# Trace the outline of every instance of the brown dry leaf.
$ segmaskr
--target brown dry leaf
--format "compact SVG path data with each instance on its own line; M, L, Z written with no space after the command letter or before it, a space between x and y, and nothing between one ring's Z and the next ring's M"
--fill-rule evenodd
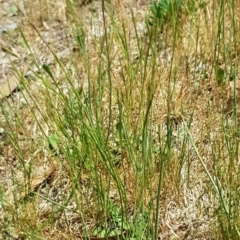
M5 98L6 97L7 97L17 88L20 83L20 81L13 73L8 79L8 80L1 84L0 85L0 100ZM27 73L28 67L26 66L24 66L23 73L24 76Z
M40 185L45 181L48 180L53 177L54 174L56 170L56 163L54 162L52 162L48 169L47 169L39 174L33 177L29 184L25 184L24 189L20 194L19 200L24 198L31 192L32 192Z
M7 52L10 48L11 49L10 43L9 45L8 43L4 41L0 38L0 46L2 50Z
M2 99L9 96L17 87L18 86L20 81L18 80L20 79L16 78L13 74L12 76L10 76L8 80L2 84L0 86L0 99Z

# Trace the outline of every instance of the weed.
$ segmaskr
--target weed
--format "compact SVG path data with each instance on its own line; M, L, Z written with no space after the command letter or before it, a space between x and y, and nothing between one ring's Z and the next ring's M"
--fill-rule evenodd
M92 1L90 10L86 1L67 1L68 25L58 21L43 21L45 25L39 28L31 21L19 33L26 58L20 57L15 49L7 48L16 77L22 86L20 90L1 100L1 128L4 133L0 155L1 184L0 189L0 230L5 238L44 239L157 239L238 239L240 234L239 201L239 142L237 108L238 32L240 27L237 22L240 6L236 1L224 0L210 2L186 0L159 0L140 10L137 5L129 11L126 5L104 1ZM228 99L228 81L233 79L233 114L225 114L221 110ZM24 75L18 68L21 59L27 60L28 72ZM57 54L64 48L70 49L67 56ZM52 60L46 61L39 58L40 53ZM48 2L47 11L53 11L52 3ZM29 13L33 13L35 5L31 3ZM147 24L143 21L147 14ZM47 38L56 32L53 38Z

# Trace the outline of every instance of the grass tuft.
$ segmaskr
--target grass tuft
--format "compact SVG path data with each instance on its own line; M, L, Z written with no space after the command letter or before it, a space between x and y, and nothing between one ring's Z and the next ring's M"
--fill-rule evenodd
M0 102L1 111L0 118L0 213L1 217L0 230L4 239L189 239L239 239L240 232L239 205L239 177L238 90L239 13L240 3L231 0L205 1L177 0L173 1L161 0L149 3L140 1L136 4L105 1L58 1L58 9L52 2L39 0L31 2L18 12L22 22L16 43L18 51L8 46L9 61L19 84L18 89ZM29 71L23 72L19 66L26 66ZM36 10L40 18L32 19ZM60 9L64 9L64 14L59 14Z

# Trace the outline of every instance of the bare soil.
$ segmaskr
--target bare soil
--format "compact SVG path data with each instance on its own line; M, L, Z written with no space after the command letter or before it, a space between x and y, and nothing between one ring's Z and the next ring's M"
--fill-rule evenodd
M82 239L82 232L83 222L76 211L76 202L63 198L70 195L71 181L68 174L57 161L65 161L48 150L49 146L43 144L43 134L39 128L39 120L47 135L51 134L52 129L48 125L46 119L55 117L50 102L59 103L46 94L44 100L40 97L44 92L44 85L38 81L35 74L43 72L38 67L48 63L61 89L68 94L68 87L67 82L62 71L57 63L57 57L61 60L67 70L72 71L72 78L77 80L73 83L77 90L87 85L87 76L83 73L84 65L78 60L82 57L76 54L73 21L82 21L85 29L90 56L90 62L91 66L97 65L98 55L95 51L94 40L103 38L103 21L101 1L84 1L76 7L74 14L66 7L66 1L52 1L45 0L41 10L40 1L25 1L19 6L18 1L12 0L7 1L1 0L0 5L0 89L6 89L0 98L3 110L0 115L0 192L6 192L6 206L0 206L0 220L9 224L9 228L0 223L0 232L3 231L2 240L9 236L13 239L23 239L27 228L31 233L41 225L41 235L43 239ZM232 109L231 100L232 94L227 84L220 87L217 83L212 66L213 56L213 48L210 40L214 31L202 20L198 40L195 33L188 37L189 24L183 20L182 41L177 42L175 51L179 51L174 63L180 69L177 74L177 82L174 86L174 95L171 102L167 102L166 94L170 88L167 81L169 72L173 47L169 42L159 54L159 64L157 76L159 80L154 99L153 109L154 115L151 120L155 129L161 126L166 130L167 112L167 104L172 113L171 120L175 128L173 134L176 138L176 150L171 159L176 168L172 170L172 175L166 176L167 181L174 183L179 173L175 171L180 164L177 156L181 153L178 144L177 128L183 127L184 122L192 117L191 130L194 140L210 172L214 170L214 157L211 151L213 141L215 147L221 149L222 158L227 157L226 145L222 139L222 121L225 116L229 116L230 122ZM210 220L215 223L213 208L219 202L204 189L204 184L209 181L196 155L192 148L188 150L191 157L189 164L194 171L188 177L185 172L180 172L181 176L188 184L181 182L180 191L177 195L172 184L164 194L161 206L164 213L160 220L159 239L211 239L212 226L208 224ZM145 18L150 1L116 1L108 4L109 9L117 15L129 29L134 29L131 20L131 10L135 16L139 34L144 39L144 31ZM82 192L84 196L83 204L94 211L86 214L93 219L89 226L93 226L95 217L102 214L95 212L90 200L92 192L87 189L90 182L88 174L81 176ZM17 203L25 198L30 198L28 193L34 190L59 204L63 204L67 211L51 214L58 209L53 207L50 202L39 197L34 199L34 204L30 201L23 205ZM124 69L120 69L121 55L112 61L115 68L113 86L122 90L121 94L128 94L127 90L122 87L123 83ZM129 202L133 201L133 184L135 180L133 170L129 169L126 173L128 178L126 185L128 192ZM138 58L136 46L132 44L130 57L132 62ZM133 87L136 104L140 94L139 87L137 83ZM46 219L50 219L52 227L42 225ZM31 169L31 176L28 183L26 183L28 168ZM157 185L158 178L152 175L152 185ZM206 77L199 73L202 69L210 74ZM130 43L134 43L134 38L129 30ZM92 77L97 75L97 69L92 68ZM39 109L43 112L43 116L38 116ZM134 124L136 120L134 116L130 121ZM112 194L114 199L115 192L113 186ZM18 145L13 145L17 138ZM119 53L117 48L114 57ZM200 42L197 48L196 40ZM14 6L19 7L16 12ZM36 106L36 99L40 99ZM37 117L33 118L33 111ZM17 148L21 154L17 155ZM210 13L207 17L211 20ZM10 82L15 83L10 87ZM16 223L21 222L21 227ZM22 166L26 166L23 172ZM47 101L48 96L51 101Z

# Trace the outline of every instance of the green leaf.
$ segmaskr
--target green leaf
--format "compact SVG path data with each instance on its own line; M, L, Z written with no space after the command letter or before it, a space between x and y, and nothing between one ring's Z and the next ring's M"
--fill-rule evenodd
M48 64L44 63L42 66L42 67L45 71L45 73L46 71L48 75L54 80L53 74L52 73Z
M223 69L219 68L217 68L216 73L216 78L218 85L222 85L226 80L225 81L226 76L225 71Z
M10 13L12 15L16 15L18 11L18 9L16 5L12 5L7 9L8 13Z
M50 149L52 149L57 150L58 148L58 143L57 145L58 140L58 136L54 133L55 134L51 134L48 139Z

